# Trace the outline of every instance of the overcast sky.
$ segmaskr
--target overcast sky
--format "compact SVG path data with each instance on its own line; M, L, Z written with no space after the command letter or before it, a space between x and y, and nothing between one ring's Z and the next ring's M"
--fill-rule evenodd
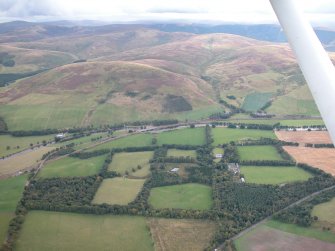
M64 0L0 0L0 22L16 20L39 21L64 20L97 20L114 22L116 23L134 21L159 21L163 22L170 21L198 22L225 23L275 23L276 19L268 0L160 0ZM335 25L335 0L291 0L299 2L313 24L320 26Z

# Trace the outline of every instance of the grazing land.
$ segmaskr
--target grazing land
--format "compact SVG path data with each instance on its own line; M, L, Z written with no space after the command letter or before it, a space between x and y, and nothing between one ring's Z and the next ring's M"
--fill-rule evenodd
M275 229L266 225L261 225L252 230L236 240L235 244L237 251L250 251L267 250L280 251L285 250L308 251L313 251L318 250L329 251L334 250L335 244L323 241L317 240L313 238L309 238L286 232Z
M9 157L5 159L0 159L0 175L8 175L17 173L18 171L22 171L31 169L37 166L38 161L41 160L42 156L46 153L54 149L55 148L49 147L39 147L41 148L36 148L32 150L28 150L24 152L18 154L14 156Z
M138 250L153 250L153 246L149 230L147 226L146 219L142 217L118 216L105 215L103 216L53 212L35 211L31 211L27 215L18 239L15 250L22 251L68 250L75 251L108 250L123 250L127 251Z
M274 146L243 146L237 148L241 160L283 160L283 159Z
M127 152L117 153L113 155L113 159L108 168L108 170L117 172L118 173L122 175L125 175L127 171L131 176L142 177L143 177L147 176L150 172L150 168L149 161L153 156L153 152L149 151L145 151L147 152ZM138 166L142 167L139 170Z
M83 137L76 139L75 139L68 141L58 143L54 146L60 147L58 146L63 146L73 143L75 144L74 149L76 149L76 150L84 148L92 144L99 142L100 138L104 138L105 139L108 135L109 137L108 133L104 132L100 133L94 133L88 136Z
M36 145L37 144L42 144L43 141L49 142L54 140L54 135L39 136L19 137L14 137L10 135L0 135L0 158L23 150L31 147L30 144Z
M334 197L331 201L319 204L313 207L312 214L314 216L317 216L320 221L325 221L330 223L335 224L335 199Z
M224 149L223 148L219 148L217 147L213 149L213 153L215 160L214 158L214 162L215 162L217 163L221 161L221 158L215 158L216 154L222 154L223 156L224 152Z
M117 177L117 178L108 179L104 179L98 190L92 202L94 204L104 204L102 203L111 204L126 205L134 200L142 188L145 181L144 179L130 179Z
M7 234L7 232L10 220L15 216L14 212L0 212L0 243L3 243L5 241Z
M320 125L323 126L324 124L323 120L321 119L300 119L298 120L281 120L279 121L282 126L292 126L296 127L305 126L316 126Z
M66 157L58 160L48 162L40 172L39 171L38 177L42 178L61 177L71 177L88 176L93 175L98 173L102 166L106 157L105 155L101 155L103 156L94 157L87 159L82 159L70 157Z
M201 251L205 249L209 244L214 235L215 229L216 228L215 223L208 221L195 220L175 219L167 219L153 218L149 220L149 225L151 233L153 239L155 244L154 246L156 251L162 251L166 250L177 251L188 250Z
M216 145L229 143L232 141L240 141L249 139L256 140L262 138L269 138L276 139L275 135L272 131L264 130L260 130L242 129L220 128L216 127L212 131L214 142L215 147Z
M330 138L329 133L326 131L276 131L275 133L279 140L290 142L295 142L303 144L307 143L316 144L331 144L332 142Z
M302 169L295 167L285 167L279 166L281 167L267 166L241 166L241 172L245 177L246 182L250 183L261 184L280 184L293 182L298 181L305 181L312 177L312 175Z
M299 163L305 163L322 170L333 175L335 175L335 165L334 167L335 159L335 149L333 148L317 148L303 147L299 147L285 146L284 149L287 152Z
M256 92L250 94L245 97L243 104L241 108L247 111L253 112L257 112L259 110L268 103L273 95L272 93L260 93Z
M149 202L154 208L169 208L192 209L196 209L203 210L210 209L212 205L212 192L210 187L205 185L191 183L189 184L175 185L171 186L157 187L152 189L150 193Z
M158 145L168 144L187 145L201 145L205 144L205 129L203 128L189 128L185 129L180 129L166 132L160 133L156 135Z
M150 146L152 143L152 135L150 134L139 134L135 135L130 135L130 136L114 140L112 140L108 142L89 149L91 151L95 150L104 149L120 148L133 147Z
M24 187L27 180L27 176L26 175L23 175L19 176L3 180L0 180L0 212L10 212L15 211L17 203L18 203L24 190Z
M173 149L169 149L167 153L167 156L170 157L189 157L196 158L196 151L194 150L183 150Z
M189 172L185 169L191 168L196 166L196 164L190 163L165 163L166 168L164 169L168 172L175 168L176 168L180 169L176 172L180 177L187 178L188 178L189 174Z

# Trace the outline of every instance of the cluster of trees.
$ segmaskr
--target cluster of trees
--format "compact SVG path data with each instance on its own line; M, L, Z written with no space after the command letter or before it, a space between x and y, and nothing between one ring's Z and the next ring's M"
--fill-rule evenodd
M240 157L236 146L231 144L227 145L224 148L223 162L228 163L239 163L240 161Z
M308 143L304 145L307 147L322 148L334 148L334 145L332 144L314 144Z
M0 134L2 133L6 133L8 131L8 127L3 117L0 116Z
M187 157L182 156L180 157L168 157L158 158L154 160L155 162L162 163L195 163L196 161L197 160L192 157L186 156Z
M295 162L284 160L249 160L247 161L241 161L240 164L242 165L259 166L294 166L295 164Z
M69 156L77 158L82 159L86 159L99 156L109 153L110 153L110 150L106 149L100 149L102 150L97 150L89 152L82 152L84 151L74 153Z

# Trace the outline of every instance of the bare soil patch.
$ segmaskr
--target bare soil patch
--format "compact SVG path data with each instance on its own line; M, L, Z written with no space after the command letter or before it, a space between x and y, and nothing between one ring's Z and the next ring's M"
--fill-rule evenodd
M301 147L285 146L284 148L287 152L289 154L298 162L301 163L305 163L318 168L324 171L333 175L335 175L335 149L333 148L319 148Z
M275 133L279 140L285 141L288 142L295 142L303 144L307 143L316 144L331 144L332 142L328 132L326 131L276 131Z

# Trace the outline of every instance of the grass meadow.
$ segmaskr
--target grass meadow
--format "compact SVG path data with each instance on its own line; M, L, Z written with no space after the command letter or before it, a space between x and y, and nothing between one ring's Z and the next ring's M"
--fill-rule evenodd
M160 133L154 135L157 139L157 144L160 145L167 144L188 145L201 145L205 144L205 130L202 126L202 128L193 128L181 129L170 131Z
M68 213L37 211L30 211L27 215L21 231L15 246L15 250L20 251L40 251L51 250L74 251L109 250L117 251L120 250L128 251L137 250L145 250L149 251L153 250L153 244L145 217L121 216L76 214Z
M262 138L269 138L276 139L276 137L273 131L267 130L262 130L242 129L220 128L216 128L212 129L212 133L214 141L214 145L224 144L229 143L232 141L238 141L250 139L255 140Z
M239 154L242 161L247 160L245 161L254 160L284 160L281 156L277 151L275 147L267 145L263 146L245 146L237 147L238 151Z
M312 177L312 175L302 169L296 167L290 166L285 167L283 166L276 167L274 166L241 166L241 172L244 176L247 183L264 184L273 184L273 185L293 182L298 181L305 181Z
M313 207L312 214L314 216L317 216L319 220L329 222L333 224L335 224L335 199L334 197L331 201L319 204Z
M97 174L102 167L103 163L106 158L106 155L101 155L103 156L94 157L87 159L82 159L70 157L67 157L53 161L48 162L42 169L37 176L41 178L64 177L77 177L88 176L92 175Z
M0 245L5 241L7 234L9 223L11 219L15 216L14 212L0 212Z
M212 204L212 192L210 187L205 185L200 184L190 183L191 184L174 185L170 186L158 187L152 189L150 193L149 200L149 204L156 208L170 208L189 209L193 209L206 210L211 208Z
M123 152L114 154L111 162L107 170L114 171L123 175L127 172L131 175L134 176L139 177L143 177L147 176L150 172L150 168L149 161L153 156L153 152L151 151L148 151L144 152ZM141 169L138 169L138 166L141 166ZM133 169L135 170L133 173Z
M196 158L196 151L194 150L185 150L173 149L169 149L167 153L167 156L170 157L189 157Z
M271 93L259 93L255 92L255 93L248 94L245 98L243 104L241 108L247 111L253 112L257 112L259 110L268 102L269 102L273 94Z
M108 179L104 179L98 190L92 202L94 204L102 204L104 203L113 205L114 204L122 205L126 205L134 200L142 188L145 181L145 179L130 179L118 177L116 178Z

